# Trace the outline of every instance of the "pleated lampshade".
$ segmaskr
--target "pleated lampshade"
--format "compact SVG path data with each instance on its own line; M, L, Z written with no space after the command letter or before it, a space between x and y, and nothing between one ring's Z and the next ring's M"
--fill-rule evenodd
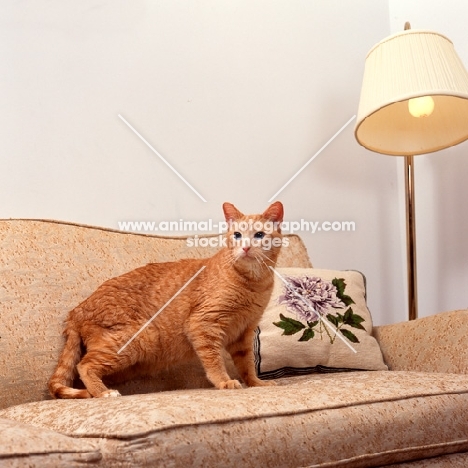
M415 155L433 152L460 143L468 138L468 74L456 52L451 41L442 35L431 31L419 30L407 30L386 38L373 47L367 55L355 132L356 140L363 146L375 152L392 155ZM426 102L429 109L418 108ZM416 110L409 109L416 105Z

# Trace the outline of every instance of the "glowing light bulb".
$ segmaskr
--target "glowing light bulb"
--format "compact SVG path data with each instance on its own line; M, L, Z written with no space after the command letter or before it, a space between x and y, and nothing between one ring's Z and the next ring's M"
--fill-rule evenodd
M430 96L425 96L416 98L409 99L408 104L408 110L412 116L418 118L423 117L427 117L431 115L434 109L434 99Z

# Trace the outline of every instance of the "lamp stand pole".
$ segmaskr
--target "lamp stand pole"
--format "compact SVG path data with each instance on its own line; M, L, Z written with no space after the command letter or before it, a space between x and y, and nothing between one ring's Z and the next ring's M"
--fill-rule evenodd
M415 202L414 179L414 159L413 155L405 155L405 181L406 203L406 220L407 242L407 259L408 303L408 316L409 320L415 320L418 315L417 286L417 273L416 250L415 223ZM410 22L406 22L404 26L404 30L411 30Z
M417 274L416 251L415 222L415 202L414 179L414 157L412 156L405 156L405 184L406 206L406 222L407 244L407 253L408 297L408 314L409 320L415 320L418 316L417 287Z

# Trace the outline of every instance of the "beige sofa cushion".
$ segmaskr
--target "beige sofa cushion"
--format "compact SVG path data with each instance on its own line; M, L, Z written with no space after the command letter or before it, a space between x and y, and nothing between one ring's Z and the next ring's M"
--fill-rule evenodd
M78 438L71 438L44 428L39 430L35 427L5 419L0 419L0 464L3 468L25 466L43 468L56 468L60 466L82 466L88 463L92 464L102 459L101 454L96 442L85 441Z
M59 400L30 403L0 411L0 418L6 418L99 444L103 466L133 466L256 467L304 466L317 467L343 466L348 467L378 466L433 456L468 451L468 429L464 412L468 404L468 379L467 375L385 372L360 372L304 376L280 379L277 387L222 391L211 389L167 392L110 399Z
M54 369L63 345L63 322L68 312L86 298L104 281L150 262L172 261L184 257L200 258L212 255L217 249L211 248L187 248L185 237L171 238L128 233L64 223L28 220L0 220L0 409L15 404L48 398L47 383ZM206 386L207 382L199 368L186 367L166 373L150 382L136 382L125 386L126 393L177 388ZM306 249L299 236L288 236L289 246L282 249L278 263L282 266L310 267Z
M444 312L412 321L408 321L395 324L374 327L373 334L378 341L385 360L391 370L402 370L427 372L460 373L468 374L468 350L467 341L468 319L468 310L457 310Z

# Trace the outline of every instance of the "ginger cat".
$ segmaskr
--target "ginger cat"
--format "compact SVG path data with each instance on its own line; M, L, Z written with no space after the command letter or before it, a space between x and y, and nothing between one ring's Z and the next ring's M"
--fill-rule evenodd
M244 383L248 386L267 386L275 383L260 380L255 373L253 349L254 332L271 295L274 275L269 266L274 268L280 250L282 237L279 225L283 219L283 205L276 201L261 215L245 216L231 204L223 203L225 218L230 226L226 234L226 246L209 259L188 259L166 263L152 263L106 281L90 296L69 313L64 333L66 342L55 371L49 382L50 394L57 398L80 398L121 396L117 390L109 390L101 380L107 376L118 375L128 379L198 356L210 381L218 389L231 389L242 388L241 383L228 376L222 354L224 348L230 353ZM77 373L87 389L82 390L70 388ZM87 352L81 357L82 345ZM154 317L165 306L161 313Z

